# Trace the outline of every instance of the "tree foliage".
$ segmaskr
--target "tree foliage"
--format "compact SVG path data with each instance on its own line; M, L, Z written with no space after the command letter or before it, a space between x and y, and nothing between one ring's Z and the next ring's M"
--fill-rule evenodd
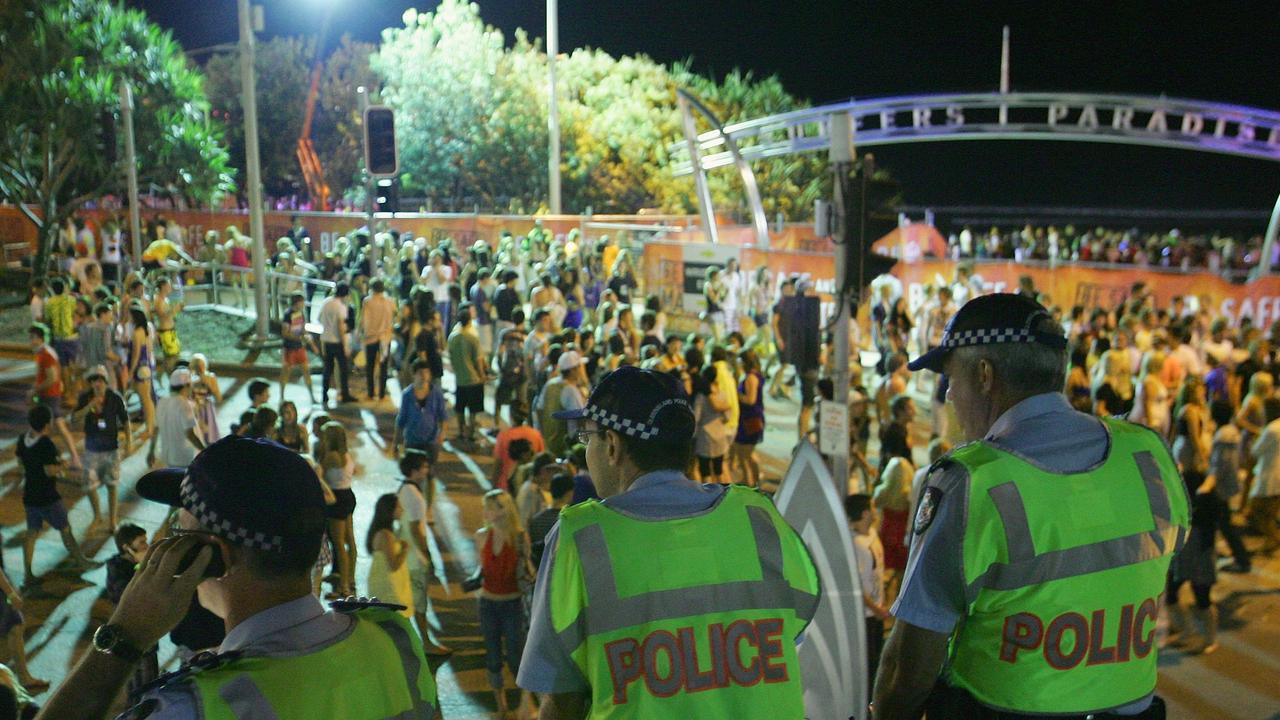
M109 155L123 156L103 143L120 142L103 128L118 123L118 83L125 79L132 85L135 102L134 122L140 185L198 202L210 202L232 185L220 124L209 117L201 75L187 66L185 55L169 33L151 24L142 12L125 9L102 0L7 0L0 4L0 98L0 197L19 206L38 229L39 243L34 269L41 275L58 228L81 206L100 195L121 191L124 183L120 163L110 163Z
M261 177L265 191L273 197L307 193L296 155L296 146L303 124L306 98L309 90L311 66L315 53L315 40L286 37L260 41L255 44L254 61ZM240 54L238 50L211 56L205 67L209 100L217 116L225 119L232 160L238 172L245 176L244 121L241 92Z
M545 207L547 154L547 57L542 48L519 31L509 47L499 31L482 23L477 5L460 0L444 0L433 13L406 12L403 27L384 30L381 46L370 59L370 66L382 81L382 98L397 111L397 134L405 194L435 197L438 206L470 207L468 203L530 211ZM685 63L667 67L645 56L614 57L600 50L580 49L560 58L557 64L562 143L562 185L565 211L634 212L645 207L685 213L697 208L692 179L671 176L667 146L683 137L675 89L690 89L726 123L804 107L804 103L787 93L776 77L761 79L735 71L720 81L693 73ZM829 184L821 157L787 157L753 164L767 210L793 218L807 216L814 200L827 192ZM713 173L710 185L718 209L737 209L744 204L741 182L732 172Z

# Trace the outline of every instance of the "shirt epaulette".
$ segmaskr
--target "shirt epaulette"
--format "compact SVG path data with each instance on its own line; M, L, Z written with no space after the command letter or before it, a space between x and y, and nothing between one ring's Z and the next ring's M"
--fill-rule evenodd
M376 608L386 609L397 612L407 609L404 605L379 601L376 597L348 597L343 599L331 601L330 606L333 610L345 614L351 614L365 609Z
M130 700L135 703L135 709L139 705L146 704L137 702L145 693L175 685L201 672L218 668L243 656L243 652L238 650L220 653L212 650L207 650L196 654L178 669L160 675L152 681L140 686L133 691ZM129 717L127 713L121 717Z

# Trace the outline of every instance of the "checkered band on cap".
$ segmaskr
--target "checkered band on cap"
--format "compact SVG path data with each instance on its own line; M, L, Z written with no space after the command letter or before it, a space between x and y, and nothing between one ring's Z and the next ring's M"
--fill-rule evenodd
M1037 342L1039 338L1038 334L1028 329L1008 328L986 328L982 329L959 331L948 334L943 341L943 347L950 348L1002 343L1026 343Z
M183 478L180 488L180 495L183 507L194 515L201 525L218 535L234 543L248 547L266 551L280 551L283 546L283 537L250 530L222 516L203 499L188 475Z
M629 418L625 418L615 413L603 409L597 406L589 406L586 410L586 417L605 427L642 440L648 440L656 437L659 431L657 427Z

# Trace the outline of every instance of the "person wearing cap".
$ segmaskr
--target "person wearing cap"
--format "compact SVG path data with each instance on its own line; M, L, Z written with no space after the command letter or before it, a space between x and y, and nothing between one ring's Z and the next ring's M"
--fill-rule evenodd
M911 554L899 596L891 612L897 620L881 660L873 709L875 718L945 718L1119 717L1164 718L1164 704L1156 698L1155 624L1169 563L1188 533L1188 500L1164 440L1148 429L1121 420L1101 419L1073 410L1063 394L1067 361L1063 331L1043 306L1024 295L996 294L970 299L947 324L940 345L912 362L909 369L942 372L966 444L932 465L916 504Z
M146 459L149 467L158 464L169 467L184 467L190 463L199 451L204 449L205 444L197 430L198 425L191 397L191 375L188 368L179 367L169 375L170 395L160 400L156 406L157 432L151 435Z
M268 718L283 720L406 718L433 718L437 701L435 682L414 629L391 605L352 600L327 611L312 593L312 579L324 536L324 495L314 472L303 457L271 441L228 437L208 447L185 469L169 468L150 472L139 480L136 490L144 497L179 509L169 535L151 548L107 623L96 630L92 645L45 707L43 717L54 720L103 716L146 649L154 645L185 613L193 594L225 622L227 635L214 653L205 653L131 700L136 704L122 717L163 719Z
M562 412L562 419L581 420L587 467L604 501L588 501L562 509L558 524L548 534L533 601L531 626L517 679L522 688L545 694L542 718L690 717L795 718L804 716L803 687L795 643L816 610L820 583L807 548L766 497L751 487L695 484L684 475L692 458L694 413L678 381L668 375L627 366L606 375L581 410Z
M556 363L557 372L548 379L535 403L539 424L547 449L558 457L566 454L572 444L578 421L558 419L557 415L561 410L579 410L585 405L585 393L588 383L581 354L574 350L568 350L561 353Z
M96 488L97 484L105 485L107 489L109 531L114 532L118 522L117 505L117 489L120 468L119 439L123 432L125 456L133 453L131 424L124 400L118 393L108 387L109 375L105 366L99 365L89 370L86 376L90 387L78 397L77 408L72 416L74 422L82 423L85 449L84 460L84 486L93 512L95 524L102 520Z

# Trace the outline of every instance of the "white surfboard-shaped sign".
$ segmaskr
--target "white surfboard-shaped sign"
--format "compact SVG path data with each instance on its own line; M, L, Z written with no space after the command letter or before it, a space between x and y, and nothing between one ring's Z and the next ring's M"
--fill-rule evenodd
M821 597L815 617L805 632L799 650L807 719L866 720L868 702L866 649L862 594L852 541L843 506L843 498L837 494L831 475L816 447L808 442L801 442L774 498L775 506L802 538L811 553L821 581Z

